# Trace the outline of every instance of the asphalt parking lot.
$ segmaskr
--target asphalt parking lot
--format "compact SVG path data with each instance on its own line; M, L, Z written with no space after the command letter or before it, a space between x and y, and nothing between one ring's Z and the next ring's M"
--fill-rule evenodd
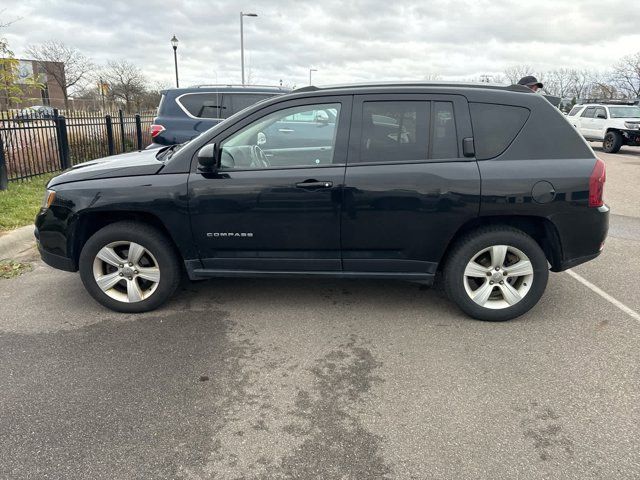
M552 275L545 296L534 310L514 321L494 324L469 320L447 301L440 289L399 282L259 279L224 279L184 285L181 292L162 310L142 315L118 315L97 305L85 292L77 275L58 272L37 261L33 270L14 280L0 280L0 478L172 479L176 478L423 479L627 479L640 478L640 348L640 148L625 148L617 155L598 154L608 163L606 198L612 209L610 235L604 253L596 260L566 273Z

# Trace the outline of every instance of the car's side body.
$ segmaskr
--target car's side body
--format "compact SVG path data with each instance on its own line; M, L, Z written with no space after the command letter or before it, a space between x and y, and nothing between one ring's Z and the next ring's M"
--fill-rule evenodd
M556 272L598 256L607 233L608 207L589 208L589 177L597 160L588 145L576 134L564 117L543 98L520 89L462 87L446 85L398 85L305 90L259 103L198 136L164 162L155 158L156 152L126 155L119 159L94 162L56 177L48 187L58 191L55 202L36 217L40 252L47 263L66 270L77 271L79 255L87 238L110 222L131 219L152 224L169 236L191 279L221 276L293 275L400 278L431 282L457 237L483 225L508 225L522 230L538 242ZM261 117L283 109L321 104L341 105L333 161L329 164L258 169L252 168L206 171L198 167L197 153L206 144L219 144ZM445 158L425 158L399 162L390 157L364 162L359 158L364 106L368 102L407 102L429 103L430 108L446 104L455 118L455 149ZM500 120L492 109L495 105L512 108L520 122L504 144L496 146L479 138L484 127ZM377 115L372 128L389 128L393 123ZM300 185L313 180L328 187L309 190ZM441 110L437 121L451 122L450 114Z

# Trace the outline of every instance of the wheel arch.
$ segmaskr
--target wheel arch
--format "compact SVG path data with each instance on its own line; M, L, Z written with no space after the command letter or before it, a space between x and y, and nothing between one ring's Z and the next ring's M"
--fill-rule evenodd
M182 258L176 242L163 222L155 215L147 212L139 211L126 211L116 210L114 211L93 211L80 213L77 218L73 238L71 244L71 253L74 263L78 265L80 254L84 245L89 238L98 231L108 225L121 221L133 221L149 225L157 229L168 238L178 258Z
M442 269L448 258L451 251L454 247L459 239L471 232L480 228L490 226L508 226L522 231L532 237L541 248L552 267L551 270L556 272L560 267L563 257L561 239L557 229L553 222L544 217L532 216L498 216L485 216L477 217L464 224L456 231L444 252L439 263L439 270Z

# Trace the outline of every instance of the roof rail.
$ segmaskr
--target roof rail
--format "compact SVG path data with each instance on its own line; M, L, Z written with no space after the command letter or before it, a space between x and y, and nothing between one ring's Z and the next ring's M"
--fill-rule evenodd
M298 93L299 92L305 92L316 91L320 90L320 88L316 86L310 85L308 86L302 87L294 89L292 92Z
M640 98L636 99L599 99L578 99L576 105L593 104L618 105L636 105L640 103Z
M526 93L533 93L529 88L521 85L507 85L491 83L469 82L458 82L454 81L446 82L438 81L434 82L430 81L411 81L407 82L378 82L350 84L340 84L321 86L315 86L311 85L295 89L292 93L317 91L347 88L364 88L387 87L452 87L475 88L483 88L512 91Z
M252 88L256 87L261 88L271 88L279 90L287 90L288 88L283 86L277 85L272 85L250 84L234 84L228 83L230 84L198 84L189 86L188 88L196 88L219 87L237 87Z

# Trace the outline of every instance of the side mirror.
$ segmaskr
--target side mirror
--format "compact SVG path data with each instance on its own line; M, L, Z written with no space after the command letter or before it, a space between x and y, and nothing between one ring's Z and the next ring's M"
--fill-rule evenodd
M604 119L608 118L606 116L606 114L599 112L596 116L596 118Z
M209 171L213 171L217 167L216 148L215 144L207 144L198 151L197 156L198 162L202 170Z
M329 123L329 116L325 111L321 110L316 112L315 118L315 122L325 125Z

